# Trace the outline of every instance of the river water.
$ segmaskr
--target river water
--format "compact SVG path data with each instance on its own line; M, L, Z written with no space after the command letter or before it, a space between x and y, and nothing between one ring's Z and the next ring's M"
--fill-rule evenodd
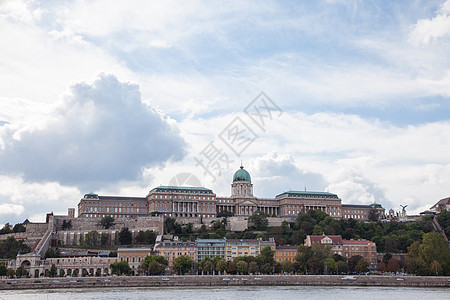
M250 299L254 300L269 299L343 299L347 300L358 299L406 299L410 300L415 299L429 300L436 299L442 300L450 298L450 288L419 288L397 287L348 287L294 286L229 286L225 287L192 287L134 288L119 287L108 288L55 289L51 290L26 290L0 291L0 300L19 299L31 300L38 299L53 299L57 300L74 299L86 300L91 299L125 300L144 299L222 299L231 300Z

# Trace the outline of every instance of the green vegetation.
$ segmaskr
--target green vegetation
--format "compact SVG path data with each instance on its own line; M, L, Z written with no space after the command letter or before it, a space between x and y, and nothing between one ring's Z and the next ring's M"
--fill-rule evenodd
M27 253L31 251L30 247L28 245L24 244L23 240L17 240L13 237L12 236L8 236L6 240L0 241L0 258L3 259L15 259L17 254L20 252L23 253Z
M16 233L21 232L25 232L26 230L25 226L21 223L16 224L12 227L9 223L6 223L0 231L0 235L3 234Z
M446 210L444 210L436 216L438 222L442 229L445 233L447 237L450 237L450 212Z
M173 269L177 274L182 275L186 274L194 269L194 262L192 258L186 255L182 255L174 259L173 264Z
M61 229L64 230L70 230L72 227L72 220L68 220L70 221L63 220L63 222L61 226Z
M46 252L44 256L46 258L57 258L62 257L62 256L58 248L55 249L49 248Z
M110 264L111 273L119 276L122 275L127 275L131 273L131 269L127 262L125 261L119 261L121 262L117 262Z
M144 273L148 275L159 275L164 273L168 265L168 261L162 256L150 255L145 257L141 264L140 268L143 272Z
M147 230L145 231L139 231L135 239L137 244L154 244L157 236L153 231Z
M132 234L127 227L124 227L119 233L119 240L120 244L124 245L128 245L132 244Z
M49 272L49 277L56 277L57 275L57 269L55 264L52 264L50 269Z
M407 255L407 264L408 272L420 275L450 275L450 251L446 242L443 236L434 232L432 232L424 235L422 242L416 241L409 247L409 251Z
M254 230L255 229L261 231L266 230L268 226L268 218L267 220L268 215L262 211L256 210L253 214L249 219L249 221L253 223Z
M0 277L5 276L6 276L7 272L7 268L5 263L1 262L0 263Z
M113 217L109 216L106 216L102 218L97 225L98 226L100 226L105 229L108 229L114 225L114 221L115 221Z

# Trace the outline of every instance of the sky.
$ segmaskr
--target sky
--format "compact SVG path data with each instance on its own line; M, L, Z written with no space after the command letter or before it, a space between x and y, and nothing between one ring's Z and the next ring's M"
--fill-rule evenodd
M360 1L105 1L40 1L0 0L0 224L44 220L46 213L66 214L87 193L145 197L151 189L160 185L199 185L212 189L219 196L229 196L232 177L241 164L250 172L256 197L270 198L289 190L325 191L337 194L343 203L366 204L376 202L396 211L407 205L407 213L415 214L428 209L439 200L450 195L450 0Z

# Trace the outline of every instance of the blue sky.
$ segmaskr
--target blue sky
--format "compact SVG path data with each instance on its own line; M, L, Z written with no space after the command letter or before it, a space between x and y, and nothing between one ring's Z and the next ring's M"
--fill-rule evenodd
M175 175L185 172L191 173L220 196L229 195L231 179L241 160L252 175L256 196L271 197L289 189L328 191L338 194L344 203L381 203L387 208L400 209L400 204L407 204L410 213L419 213L447 195L450 176L450 158L446 150L450 145L450 59L450 1L330 1L229 1L225 3L209 1L162 2L138 1L115 2L107 1L1 1L0 6L0 82L0 196L0 223L42 219L47 211L63 212L76 205L83 194L92 191L104 194L143 196L155 186L169 183ZM239 156L221 140L221 134L237 116L258 136ZM244 109L262 90L283 111L259 127L245 114ZM209 177L196 161L211 142L228 157L229 163Z

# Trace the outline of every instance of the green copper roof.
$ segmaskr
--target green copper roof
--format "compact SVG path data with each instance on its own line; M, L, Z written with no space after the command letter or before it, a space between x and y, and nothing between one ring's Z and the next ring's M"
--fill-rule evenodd
M285 192L280 194L276 196L276 197L287 194L288 195L314 195L325 196L338 197L336 196L338 195L327 192L306 191L305 191L287 191Z
M245 171L243 166L241 166L239 170L235 172L234 176L233 177L233 181L246 181L251 182L251 178L249 173L246 170Z
M210 189L202 187L196 187L178 186L159 186L155 188L150 191L157 192L177 192L181 191L186 192L199 192L204 193L213 194L213 191Z

